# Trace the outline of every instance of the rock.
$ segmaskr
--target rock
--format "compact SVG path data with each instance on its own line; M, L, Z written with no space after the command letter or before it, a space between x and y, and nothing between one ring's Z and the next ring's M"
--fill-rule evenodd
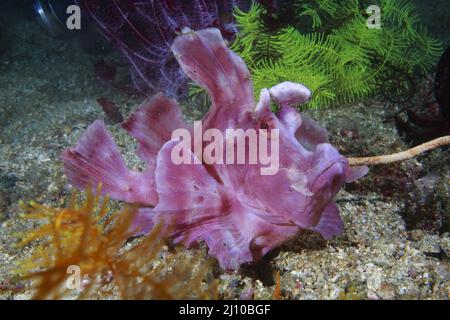
M440 244L440 240L439 236L426 234L420 241L418 245L419 250L425 253L439 253L441 250Z
M440 240L440 246L442 250L443 250L447 257L450 257L450 235L447 233L443 235L442 236Z
M450 225L450 194L448 184L448 174L439 174L431 173L415 181L415 182L406 197L404 212L402 214L408 230L418 229L433 233L444 233L449 231Z
M423 230L417 229L416 230L412 230L409 234L412 241L418 242L422 240L426 233Z
M367 297L370 299L377 299L382 298L379 296L379 292L382 286L384 278L383 275L383 271L382 269L375 266L371 263L370 262L367 266L367 274L366 278L367 286Z
M60 191L58 190L61 190L56 182L52 182L47 188L47 190L50 194L54 194L58 192Z
M386 282L383 282L380 287L378 291L376 292L379 297L384 300L390 300L394 299L396 295L395 292L395 288L390 284Z

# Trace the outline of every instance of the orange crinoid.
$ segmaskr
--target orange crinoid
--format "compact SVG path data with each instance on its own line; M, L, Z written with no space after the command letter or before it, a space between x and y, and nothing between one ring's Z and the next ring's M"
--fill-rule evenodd
M212 298L216 297L215 282L204 278L209 275L209 265L195 255L185 259L174 258L174 254L164 254L165 243L161 238L161 229L158 225L147 237L131 238L129 230L135 213L134 208L128 206L118 211L111 210L109 199L99 197L100 186L95 194L89 189L82 197L73 193L67 208L55 208L37 204L33 202L21 205L25 212L24 218L42 221L41 226L24 234L18 245L23 246L34 243L32 256L20 262L18 272L26 279L32 280L35 299L54 299L73 298L84 299L95 298L151 299Z

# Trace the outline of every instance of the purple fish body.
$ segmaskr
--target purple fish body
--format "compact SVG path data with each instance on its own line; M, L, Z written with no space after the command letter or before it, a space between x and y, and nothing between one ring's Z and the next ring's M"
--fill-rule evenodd
M138 142L137 154L148 166L142 173L128 169L117 147L101 121L93 122L76 147L63 152L65 172L71 184L78 188L84 188L102 183L104 192L116 199L131 203L143 204L133 224L142 233L148 233L155 224L170 221L172 225L167 235L189 247L202 240L207 244L210 254L216 257L223 269L237 269L243 264L257 261L272 249L293 238L306 229L317 231L327 240L342 232L344 226L333 198L344 184L367 174L367 168L350 168L347 160L329 142L327 132L306 115L300 114L294 107L310 100L311 91L301 84L285 82L261 92L259 102L255 104L250 74L244 62L226 46L219 30L211 28L195 32L187 32L177 37L172 46L172 51L186 75L207 90L212 100L212 105L202 121L202 130L215 129L223 133L228 129L267 129L267 133L276 128L279 136L279 159L276 173L264 175L262 170L268 166L261 163L246 164L206 163L197 157L194 147L188 151L192 164L175 164L172 155L180 140L172 139L173 131L180 128L195 135L195 126L185 122L175 101L159 93L147 101L122 125ZM271 144L275 136L268 134L269 149L274 150ZM272 103L279 105L279 112L271 112Z

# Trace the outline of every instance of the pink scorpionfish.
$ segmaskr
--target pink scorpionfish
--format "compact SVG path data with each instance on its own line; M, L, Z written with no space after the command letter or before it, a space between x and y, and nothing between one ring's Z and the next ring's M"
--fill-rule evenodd
M192 163L174 163L171 158L172 150L179 145L179 140L172 138L172 131L180 128L195 135L194 125L185 122L176 101L159 94L144 102L132 116L121 125L138 141L137 155L146 163L146 169L141 172L128 169L116 145L101 120L94 122L80 139L76 147L65 151L62 157L69 182L77 188L95 187L101 182L103 186L102 192L117 200L140 205L134 224L141 234L148 233L156 223L172 222L173 226L167 229L167 236L189 247L202 240L207 244L210 254L216 257L223 269L237 269L243 264L257 261L272 249L295 237L304 229L315 230L327 240L343 231L343 222L333 199L344 183L352 181L367 173L367 168L350 168L347 159L329 144L327 132L306 115L300 114L294 107L308 101L311 96L311 91L301 84L286 82L261 91L259 103L255 104L250 73L242 59L227 47L218 29L211 28L196 32L188 31L177 37L172 46L172 50L184 72L199 85L206 89L212 100L212 105L202 121L203 130L214 129L219 133L229 129L268 129L278 129L279 141L279 167L275 174L262 174L263 163L249 164L206 163L197 158L193 143L184 156L192 159ZM272 102L280 107L275 114L271 109ZM267 144L271 146L272 134L266 134ZM206 148L204 141L199 148Z

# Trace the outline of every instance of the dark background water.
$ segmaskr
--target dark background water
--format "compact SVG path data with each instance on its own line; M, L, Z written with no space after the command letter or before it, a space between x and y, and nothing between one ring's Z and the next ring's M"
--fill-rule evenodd
M411 0L417 7L418 13L431 32L442 39L448 46L450 43L450 6L448 0L429 0L425 1L421 0ZM33 0L4 0L0 2L0 16L3 21L2 28L8 28L7 23L19 23L21 19L34 19L33 4Z

